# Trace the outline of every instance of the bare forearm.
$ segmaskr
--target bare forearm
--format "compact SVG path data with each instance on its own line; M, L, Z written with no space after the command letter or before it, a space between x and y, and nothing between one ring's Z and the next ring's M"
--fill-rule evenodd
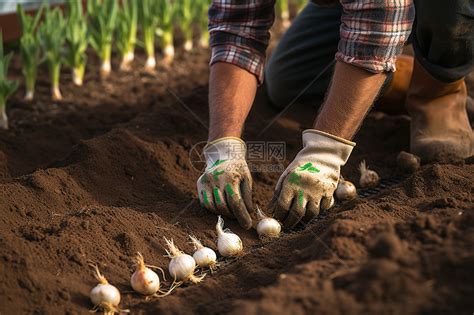
M257 85L257 81L254 75L234 65L223 63L217 63L212 66L210 71L209 94L210 125L208 142L222 137L241 137L243 127L255 97Z
M352 139L378 94L380 89L386 78L386 74L374 74L370 73L365 70L337 61L334 75L332 81L328 94L321 111L318 116L315 122L314 128L334 135L346 139Z

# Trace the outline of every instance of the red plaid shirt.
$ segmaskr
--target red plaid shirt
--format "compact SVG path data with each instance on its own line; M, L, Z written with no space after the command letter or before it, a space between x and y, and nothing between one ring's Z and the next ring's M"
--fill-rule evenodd
M412 0L339 0L344 10L341 18L340 37L336 59L362 68L374 73L396 71L395 62L410 34L415 12ZM263 71L266 50L270 37L269 30L274 20L274 8L275 0L213 0L209 12L209 30L211 39L212 55L210 63L223 62L234 64L257 76L260 84L263 80Z

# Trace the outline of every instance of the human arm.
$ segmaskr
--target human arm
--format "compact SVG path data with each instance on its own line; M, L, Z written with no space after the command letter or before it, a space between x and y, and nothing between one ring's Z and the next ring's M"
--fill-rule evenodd
M355 144L349 141L356 133L367 112L376 98L388 72L395 70L395 60L410 32L413 19L413 10L411 1L385 1L369 2L341 0L344 9L341 30L341 38L336 59L338 60L330 87L325 101L312 129L303 132L303 148L282 175L276 187L274 196L269 206L275 217L281 221L288 227L292 227L302 219L308 220L334 205L333 194L338 182L341 168L347 161Z
M237 218L242 227L249 228L253 225L250 214L253 210L251 194L252 190L252 178L245 159L245 144L240 139L245 120L251 108L256 92L257 84L263 80L263 65L269 38L269 29L273 22L273 9L274 1L262 0L248 1L243 4L238 1L220 1L214 0L209 11L209 25L212 53L210 64L211 68L209 87L209 97L210 125L207 145L204 150L207 166L205 172L198 180L197 185L200 201L203 207L212 212Z

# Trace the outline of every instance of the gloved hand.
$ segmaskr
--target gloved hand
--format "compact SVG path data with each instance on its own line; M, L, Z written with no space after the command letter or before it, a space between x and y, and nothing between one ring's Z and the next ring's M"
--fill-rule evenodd
M197 187L200 201L202 206L212 212L230 217L235 217L243 228L248 229L252 226L252 219L249 212L253 211L251 194L252 190L252 181L251 174L245 159L246 153L246 147L244 142L240 138L227 137L216 140L207 144L203 151L206 160L207 166L205 171L197 181Z
M313 129L303 131L303 148L297 155L281 176L277 184L274 195L269 207L276 219L283 223L287 227L293 227L303 218L307 221L319 214L321 210L329 209L334 203L333 194L337 186L340 174L340 167L346 163L356 143Z

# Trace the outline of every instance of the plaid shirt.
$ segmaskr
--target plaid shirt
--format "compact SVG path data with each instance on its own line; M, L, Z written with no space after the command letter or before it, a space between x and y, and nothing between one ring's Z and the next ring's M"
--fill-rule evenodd
M413 0L339 0L344 10L341 18L340 37L336 59L362 68L374 73L396 71L395 62L410 34L415 13L413 4ZM274 20L274 8L275 0L213 0L209 10L209 25L210 39L212 50L211 65L217 62L224 62L234 64L257 76L259 83L263 82L263 71L266 50L270 37L269 30Z

